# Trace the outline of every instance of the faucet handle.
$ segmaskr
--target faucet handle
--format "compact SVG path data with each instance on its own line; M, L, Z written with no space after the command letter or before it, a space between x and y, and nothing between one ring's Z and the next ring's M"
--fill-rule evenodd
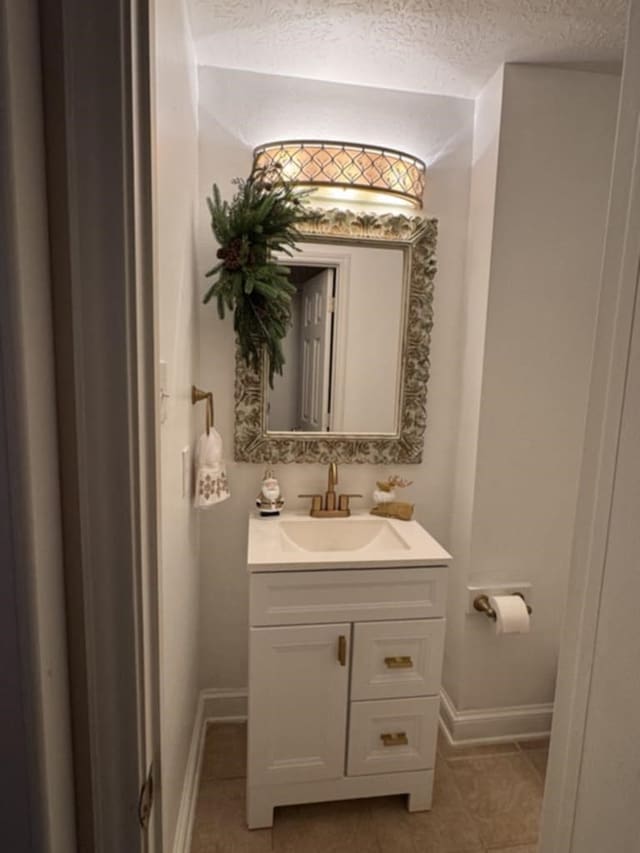
M364 496L362 494L350 493L340 494L338 501L338 509L341 511L349 510L349 498L361 498Z
M311 498L311 503L310 514L313 514L321 510L322 506L322 495L318 494L299 494L298 497L303 498Z

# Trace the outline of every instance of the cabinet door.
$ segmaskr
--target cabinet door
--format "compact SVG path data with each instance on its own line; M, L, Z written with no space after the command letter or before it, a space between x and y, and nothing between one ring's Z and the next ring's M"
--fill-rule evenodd
M348 679L351 625L347 624L250 629L249 728L249 752L248 773L250 785L297 782L340 778L344 775L345 761Z

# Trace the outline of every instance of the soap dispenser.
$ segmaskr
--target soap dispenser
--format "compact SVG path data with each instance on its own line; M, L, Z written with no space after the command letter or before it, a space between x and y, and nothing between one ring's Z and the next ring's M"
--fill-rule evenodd
M260 491L256 499L256 504L260 512L260 516L278 516L284 505L278 480L275 478L271 469L266 469Z

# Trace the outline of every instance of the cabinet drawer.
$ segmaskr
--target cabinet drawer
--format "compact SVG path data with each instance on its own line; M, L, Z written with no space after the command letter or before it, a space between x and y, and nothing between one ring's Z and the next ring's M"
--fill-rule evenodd
M351 702L351 711L347 769L347 774L351 776L434 768L439 704L439 696L421 698Z
M386 622L357 623L354 629L351 699L358 700L422 696L439 693L444 642L445 619L430 619Z
M255 626L325 623L343 621L365 621L443 617L445 608L446 566L432 567L259 573L252 574L250 584L250 623Z

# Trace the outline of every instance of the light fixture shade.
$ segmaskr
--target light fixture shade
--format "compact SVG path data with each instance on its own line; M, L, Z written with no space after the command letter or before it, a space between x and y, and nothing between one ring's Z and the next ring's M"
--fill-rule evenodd
M285 180L306 187L322 189L324 194L336 198L358 199L377 194L376 201L421 207L425 180L425 164L417 158L399 151L375 146L336 142L301 140L266 143L254 149L253 169L278 167Z

